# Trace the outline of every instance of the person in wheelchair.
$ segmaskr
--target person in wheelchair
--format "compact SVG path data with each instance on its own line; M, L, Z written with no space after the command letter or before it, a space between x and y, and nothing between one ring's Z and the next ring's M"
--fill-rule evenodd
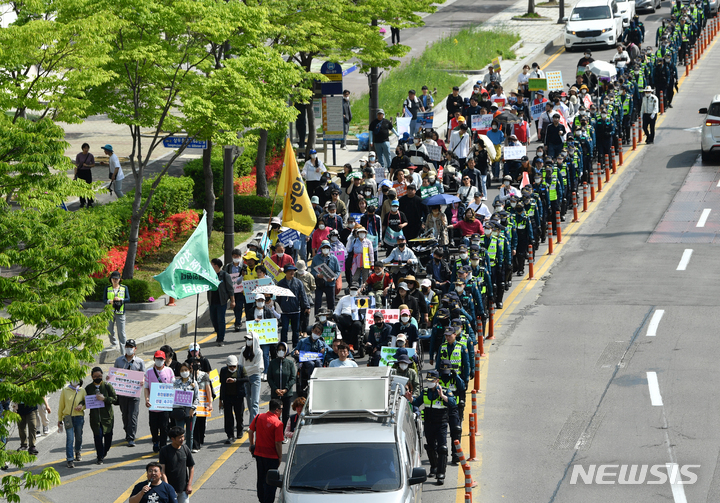
M416 326L411 323L411 313L409 309L402 309L400 313L400 321L394 324L392 329L391 336L396 337L399 348L404 346L399 346L401 336L405 335L405 344L409 347L414 347L418 341L418 330Z
M342 338L342 336L337 336L339 337L332 341L332 346L330 350L326 352L323 361L323 366L328 367L332 361L339 358L339 352L342 346L348 347ZM354 355L348 346L349 355L348 356L349 359L354 360Z
M351 346L351 350L358 350L358 345L362 338L363 328L363 320L361 320L358 307L356 303L357 288L350 288L350 294L343 297L338 301L334 311L334 318L340 331L341 337L343 341Z
M392 309L402 309L401 306L405 304L411 313L416 313L414 317L417 324L419 318L420 308L417 299L409 293L410 289L406 282L399 282L397 290L397 295L393 297L390 305Z
M420 386L417 369L407 354L402 354L397 357L396 362L392 365L393 370L396 375L408 378L408 382L411 386L412 391L411 393L413 398L419 397L422 390Z
M374 324L370 327L370 331L366 345L366 351L369 356L368 366L378 366L381 355L381 348L389 345L391 341L392 326L384 321L384 317L382 312L376 311L373 316Z
M333 312L326 308L322 308L318 313L318 322L322 327L322 337L325 341L329 340L333 340L337 337L338 331L337 324L329 319L333 316Z
M324 327L321 323L317 323L312 327L311 336L300 339L292 355L299 363L298 367L297 384L297 392L299 396L307 396L307 387L308 381L315 367L322 367L323 359L325 355L330 349L326 342L322 337ZM321 357L311 361L299 362L301 352L321 353Z
M375 297L375 302L378 307L383 305L384 301L387 297L388 291L393 284L393 280L390 274L385 272L385 268L383 263L377 260L374 265L374 272L368 279L364 285L360 288L359 293L363 295L367 294Z

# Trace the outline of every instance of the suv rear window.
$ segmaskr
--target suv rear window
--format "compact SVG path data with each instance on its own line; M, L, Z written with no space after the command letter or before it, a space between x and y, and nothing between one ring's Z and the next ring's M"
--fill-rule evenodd
M608 6L604 5L603 6L581 7L576 7L572 12L570 19L572 21L579 21L590 20L607 19L611 18L610 10Z
M293 491L322 492L355 492L360 491L377 492L398 490L401 485L401 471L397 449L394 443L373 444L369 443L345 443L341 445L331 444L296 444L288 474L288 490Z
M708 115L716 116L720 116L720 102L714 102L716 103L712 103L708 109Z

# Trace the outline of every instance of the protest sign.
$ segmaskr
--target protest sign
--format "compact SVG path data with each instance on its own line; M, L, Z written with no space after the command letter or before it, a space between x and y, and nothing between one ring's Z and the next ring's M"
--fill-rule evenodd
M375 177L376 182L379 182L385 179L386 179L386 169L381 165L377 165L374 169Z
M248 295L253 293L255 289L261 286L270 285L274 284L271 278L267 277L253 280L242 281L243 291L247 293Z
M312 352L300 351L299 354L299 362L301 362L314 361L322 358L324 354L317 352Z
M374 308L375 304L375 297L360 296L356 296L358 297L354 297L356 306L360 309Z
M375 313L379 311L379 312L383 313L383 317L385 322L391 324L397 323L399 320L399 309L368 309L366 314L365 321L365 326L368 330L374 322L373 319Z
M292 246L295 240L299 240L300 234L297 230L291 229L287 229L289 230L284 231L278 235L278 239L285 247Z
M267 255L263 261L263 262L269 275L277 282L281 281L285 277L284 273L276 263Z
M269 344L278 342L278 324L277 319L273 318L271 319L266 319L258 321L247 321L247 332L254 331L258 336L260 344Z
M375 206L377 210L377 208L379 204L378 198L377 197L373 197L371 198L367 198L366 201L368 207L371 206Z
M345 258L346 254L345 250L332 250L331 253L333 253L336 257L340 265L340 268L341 272L345 272Z
M482 132L486 132L490 130L493 117L493 114L485 114L481 115L471 115L471 129Z
M216 395L218 395L220 390L220 385L219 374L217 369L213 369L208 375L208 376L210 380L213 391Z
M365 269L370 269L371 267L371 263L369 251L369 247L368 246L364 246L362 252L362 268Z
M526 146L507 146L503 148L503 156L505 160L512 160L519 159L526 155Z
M323 330L321 335L326 344L331 345L337 334L335 326L331 325L326 325L328 326L323 326Z
M95 395L87 395L85 398L85 406L87 410L94 409L105 408L105 403L97 399Z
M143 372L130 370L120 369L112 367L108 372L108 382L112 385L115 390L117 395L122 396L126 396L136 398L140 398L142 393L144 381L144 376Z
M434 111L428 111L424 112L417 112L417 127L420 128L429 128L427 129L433 128Z
M444 179L444 168L445 167L441 166L438 168L437 175L437 179L442 183Z
M543 91L547 90L548 83L546 78L529 78L528 81L528 85L529 91L537 91L541 90Z
M501 110L507 103L505 98L493 98L493 102L497 107L497 108Z
M203 388L198 391L199 404L196 410L196 415L199 417L210 417L211 413L209 409L210 405L210 400L206 393L205 389Z
M361 219L363 215L362 213L349 213L349 216L353 218L355 222L359 224Z
M386 227L384 235L383 242L389 246L395 246L397 243L397 237L401 234L403 234L402 230L398 231L393 231L390 227Z
M316 271L320 274L322 274L325 281L330 282L335 281L337 275L326 263L321 263L316 267Z
M499 58L494 58L492 61L493 71L496 73L501 72L501 67Z
M398 199L406 194L406 185L402 183L396 182L393 183L393 188L395 189L396 193Z
M391 366L396 360L394 355L399 348L395 347L381 347L381 355L380 359L379 366ZM415 355L415 348L406 348L408 353L408 357L411 358Z
M239 293L243 292L243 285L242 276L238 273L230 273L231 281L233 285L234 293Z
M429 158L434 161L442 161L442 147L435 145L430 145L426 144L425 146L427 150Z
M438 194L439 192L438 188L435 186L421 186L420 191L421 198L424 199Z
M411 117L397 117L397 130L401 138L406 131L410 135L410 127Z
M540 103L535 105L531 105L530 108L532 119L537 120L541 116L544 111L545 107L545 103Z
M546 72L547 86L548 91L558 90L563 90L564 88L562 77L562 71L550 71Z
M179 389L175 389L174 405L184 406L188 407L192 406L193 398L193 391L187 391Z
M175 396L175 390L173 384L169 383L150 383L150 411L171 411L173 407Z

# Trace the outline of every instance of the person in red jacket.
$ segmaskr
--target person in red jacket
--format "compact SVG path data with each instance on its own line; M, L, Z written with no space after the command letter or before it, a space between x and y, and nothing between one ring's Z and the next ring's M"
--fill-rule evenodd
M463 242L466 246L470 246L470 242L469 237L476 233L481 235L485 234L481 221L475 218L475 211L469 207L465 212L463 220L451 226L456 229L460 229L461 234L463 237Z
M271 260L277 264L282 271L286 265L296 265L293 259L290 255L285 253L285 249L283 244L279 241L278 241L275 248L275 253L271 256Z

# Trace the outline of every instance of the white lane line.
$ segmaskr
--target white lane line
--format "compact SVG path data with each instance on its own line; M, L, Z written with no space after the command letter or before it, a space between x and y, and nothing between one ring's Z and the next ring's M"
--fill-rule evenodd
M711 209L704 209L697 224L696 223L696 227L704 227L709 216L711 212Z
M666 463L667 470L669 477L673 499L675 503L687 503L686 495L685 495L683 483L680 480L679 467L677 463Z
M659 385L657 376L656 372L647 372L647 378L652 406L663 406L662 398L660 394Z
M693 251L693 249L685 249L685 250L678 265L676 270L681 271L687 270L686 269L692 255Z
M656 336L658 326L664 314L664 310L656 310L652 317L647 330L646 336Z

